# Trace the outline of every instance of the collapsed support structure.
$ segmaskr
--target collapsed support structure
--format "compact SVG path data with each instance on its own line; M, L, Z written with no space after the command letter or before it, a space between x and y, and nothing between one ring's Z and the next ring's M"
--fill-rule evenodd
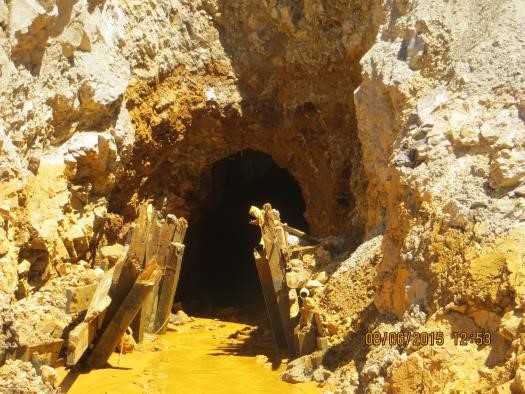
M261 232L261 242L254 252L255 261L268 313L277 343L280 347L287 348L290 356L294 357L310 353L318 349L323 354L327 347L322 317L313 309L308 289L299 289L299 282L294 280L293 263L298 261L302 266L301 256L306 253L314 251L318 246L318 242L308 235L281 222L279 212L275 210L267 202L262 210L254 206L250 207L250 214L256 219L250 223L260 226ZM300 241L295 245L289 244L290 235L295 237Z
M141 206L137 222L129 229L127 253L106 273L96 288L89 304L83 321L69 333L67 353L67 365L72 366L79 362L89 348L93 348L86 358L87 365L93 369L104 365L129 326L133 326L135 339L140 343L144 333L164 333L171 310L174 295L178 282L184 248L183 241L187 226L186 220L169 214L165 218L149 204Z

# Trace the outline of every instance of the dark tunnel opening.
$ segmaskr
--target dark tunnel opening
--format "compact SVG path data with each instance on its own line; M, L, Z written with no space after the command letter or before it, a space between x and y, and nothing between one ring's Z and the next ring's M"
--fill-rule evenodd
M246 150L214 163L211 169L211 187L208 195L201 205L198 212L190 220L185 242L186 246L179 285L176 296L176 301L181 301L184 309L191 314L198 316L209 316L226 307L233 307L248 315L259 315L264 313L264 303L253 255L253 250L260 240L260 229L250 224L249 208L252 204L260 207L267 202L280 212L282 220L295 227L304 231L308 231L308 226L304 218L305 204L300 188L295 180L286 169L279 168L270 156L259 151Z

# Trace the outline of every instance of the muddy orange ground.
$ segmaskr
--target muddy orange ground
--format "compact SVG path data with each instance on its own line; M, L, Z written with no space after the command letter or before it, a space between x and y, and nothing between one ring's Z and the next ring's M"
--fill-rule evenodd
M119 362L119 355L114 353L108 362L112 367L78 374L71 373L66 377L68 370L59 369L61 379L66 379L63 383L64 389L72 383L68 393L185 393L199 394L216 393L248 393L274 394L319 393L324 391L311 383L291 384L280 381L279 376L284 366L272 371L269 364L263 365L257 363L255 356L245 356L235 351L236 345L232 345L229 336L246 327L244 323L220 322L208 319L197 319L179 328L181 332L169 332L130 354L122 355Z

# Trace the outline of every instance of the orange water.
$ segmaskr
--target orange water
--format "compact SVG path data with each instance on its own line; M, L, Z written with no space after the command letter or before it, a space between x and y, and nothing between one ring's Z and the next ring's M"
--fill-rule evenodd
M246 327L244 323L218 322L207 319L198 318L194 322L182 326L179 332L169 332L164 336L158 337L153 343L145 344L143 349L139 349L130 354L122 355L119 363L119 354L113 354L109 361L112 367L78 375L67 393L190 393L194 394L219 393L254 393L269 394L322 393L322 389L316 387L313 383L291 384L280 381L279 376L284 367L272 370L269 364L263 365L257 363L255 357L242 355L234 349L236 345L228 345L228 336ZM60 373L63 377L68 372L61 369ZM152 347L162 349L155 352ZM73 381L71 372L69 382Z

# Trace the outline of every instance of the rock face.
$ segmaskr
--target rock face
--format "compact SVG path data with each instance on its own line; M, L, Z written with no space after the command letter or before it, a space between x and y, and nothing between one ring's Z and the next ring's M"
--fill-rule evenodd
M111 265L122 251L118 245L140 202L148 199L179 216L190 217L209 193L211 164L247 148L267 153L294 176L303 191L310 230L316 236L340 235L354 254L342 264L333 280L324 276L312 288L320 298L322 283L334 291L327 302L345 293L362 298L346 325L355 340L360 324L375 314L394 316L405 330L441 327L447 334L465 328L492 332L494 342L480 349L471 346L473 373L459 376L453 369L465 361L466 354L451 348L433 355L426 347L388 354L388 363L378 364L382 352L361 353L364 368L338 373L341 384L395 392L433 390L456 380L463 382L449 389L462 391L465 381L481 389L514 380L513 387L523 387L523 363L516 362L522 353L525 258L525 85L523 44L525 11L520 0L454 2L425 0L371 1L226 1L216 0L106 1L0 0L0 296L5 307L1 320L9 323L12 312L38 302L38 288L70 273L73 267L102 260ZM341 277L368 279L373 269L358 275L353 268L368 259L378 266L373 284L356 292ZM436 356L442 368L438 378L424 372ZM302 278L290 276L291 285L302 286ZM68 317L60 317L55 337ZM370 292L375 292L373 305L366 304Z

